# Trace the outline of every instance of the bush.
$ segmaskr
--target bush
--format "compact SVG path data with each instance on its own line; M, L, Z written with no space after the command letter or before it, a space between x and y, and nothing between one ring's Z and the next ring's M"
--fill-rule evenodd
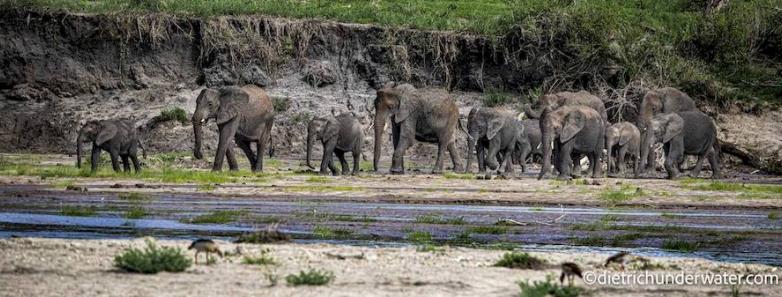
M520 297L543 297L547 296L562 297L576 297L580 295L582 291L581 288L570 286L561 286L557 284L552 275L547 275L546 281L536 281L531 284L528 282L519 282L519 284L521 291Z
M526 253L520 252L510 252L503 255L503 256L499 261L494 264L494 266L501 267L520 269L540 269L545 263L545 261L537 258Z
M182 272L191 266L191 260L178 248L162 247L158 247L150 240L148 240L144 249L131 248L127 249L121 254L115 257L114 261L114 265L119 268L129 272L151 274L157 273L162 271L171 272Z
M161 111L160 115L156 118L160 122L173 121L177 121L184 125L188 124L189 120L186 112L182 109L178 107L172 107Z
M296 286L306 285L309 286L319 286L327 284L331 282L335 277L333 273L326 271L321 271L313 269L306 272L302 271L297 275L292 274L285 277L286 281L289 285Z

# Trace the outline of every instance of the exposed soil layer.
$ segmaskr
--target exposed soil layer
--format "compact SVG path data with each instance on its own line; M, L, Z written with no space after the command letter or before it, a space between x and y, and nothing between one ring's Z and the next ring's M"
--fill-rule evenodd
M551 62L542 58L550 49L514 50L526 47L524 37L515 33L497 39L446 32L429 32L305 20L289 20L262 16L201 19L152 14L143 16L87 15L40 11L4 10L0 12L0 106L6 113L0 121L0 152L46 152L73 153L77 129L87 120L120 117L134 118L151 152L190 151L192 144L192 128L177 122L155 120L161 110L175 106L192 113L196 96L203 87L249 83L261 86L286 106L276 118L274 132L276 152L287 157L303 156L305 122L314 116L351 110L362 119L367 137L363 152L370 153L372 132L369 126L375 88L391 80L448 88L458 102L462 115L472 106L482 104L482 94L475 91L499 89L525 95L553 71ZM779 110L764 110L749 114L735 105L721 111L700 102L701 108L717 118L725 153L740 155L741 161L770 172L780 172L782 124ZM418 144L410 150L410 157L429 158L434 154L435 146ZM205 150L215 148L215 126L205 128ZM457 143L463 153L464 135L458 131Z

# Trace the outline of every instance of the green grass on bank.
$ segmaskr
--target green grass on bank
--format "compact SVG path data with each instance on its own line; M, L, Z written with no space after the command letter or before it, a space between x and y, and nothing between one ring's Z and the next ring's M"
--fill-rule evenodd
M508 35L519 44L508 50L519 54L505 58L515 62L528 61L529 56L546 56L548 72L557 77L558 85L543 84L544 91L554 88L578 88L598 89L606 84L613 88L625 88L628 84L641 82L649 86L677 86L697 98L723 104L736 100L758 100L779 103L782 96L782 78L777 74L782 57L782 2L775 0L731 1L717 12L705 13L707 0L591 0L575 1L553 0L488 0L484 1L450 0L367 1L363 0L317 1L283 0L212 0L103 0L85 1L63 0L0 0L3 7L62 9L77 12L129 15L136 13L159 12L183 16L211 17L215 16L256 14L380 25L389 27L476 33L492 36ZM501 90L488 90L487 104L500 104L513 99ZM541 81L533 81L521 90L506 90L514 92L540 91ZM417 40L404 41L391 38L388 43L422 42ZM615 74L606 74L608 68L616 70Z
M735 183L729 182L709 181L705 181L697 179L684 179L680 181L680 185L684 188L692 190L723 192L734 192L739 193L739 198L768 198L777 199L782 198L782 186L778 185L754 184Z

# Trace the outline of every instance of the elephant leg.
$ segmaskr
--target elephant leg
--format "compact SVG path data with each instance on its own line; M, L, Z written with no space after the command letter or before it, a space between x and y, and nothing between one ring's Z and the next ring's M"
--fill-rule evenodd
M238 163L235 156L233 149L233 145L229 143L229 144L226 149L226 153L225 153L227 161L229 165L229 170L232 171L237 171L238 169Z
M622 146L618 151L617 160L618 171L621 176L624 176L626 171L626 165L625 158L627 154L627 148L626 146Z
M522 171L522 173L526 173L527 171L527 159L530 155L531 149L529 145L527 145L522 147L521 152L519 158L519 163L521 167Z
M443 161L447 144L445 144L441 141L442 142L438 142L437 153L435 162L434 166L432 170L432 174L441 174L443 171Z
M692 177L697 178L700 174L700 172L702 168L703 162L707 154L697 155L697 160L695 166L690 170L689 175Z
M93 145L91 156L91 173L95 173L97 171L97 167L100 162L100 156L101 150L99 146Z
M590 167L592 174L592 178L599 178L602 176L600 171L599 169L601 165L600 159L601 153L599 152L592 152L588 154L587 155L588 159L590 163Z
M458 154L454 141L450 141L447 146L447 149L452 161L453 165L453 170L454 172L458 172L460 173L465 171Z
M257 166L256 162L257 162L256 156L252 151L251 147L251 143L248 141L236 141L237 146L242 150L247 158L251 165L251 167L254 171Z
M358 174L360 169L361 149L360 144L357 144L353 151L352 150L353 162L353 168L352 172L353 176Z
M722 178L721 175L720 164L719 156L717 152L713 147L709 150L710 152L708 155L709 161L712 171L712 178L714 179L718 179Z
M345 152L340 150L335 150L335 153L340 163L342 175L349 175L350 173L350 168L348 163L346 160L345 156Z
M477 159L479 170L478 174L485 174L486 170L486 166L485 159L486 159L485 152L485 148L483 145L479 144L477 145L476 146L476 151Z
M513 150L511 149L507 149L504 153L503 162L505 165L503 177L513 177L515 172L514 171L513 167L512 156L511 157Z
M667 173L667 179L673 179L677 178L679 174L678 169L678 162L681 155L681 148L674 144L670 142L664 145L664 148L666 155L664 166Z
M133 164L134 168L134 169L137 174L141 172L141 165L138 159L137 154L133 153L131 155L130 153L130 158Z
M338 176L339 174L339 172L334 164L333 155L331 155L328 160L327 162L327 166L328 168L331 172L333 176Z
M571 165L571 174L574 178L578 178L581 177L582 172L581 165L581 160L583 157L583 155L579 153L572 153L569 155L572 161L572 165L571 163L566 163Z
M265 151L266 153L267 149L267 143L266 139L267 137L265 131L263 134L258 141L257 140L256 147L257 151L256 152L255 165L253 169L252 168L253 172L262 172L263 170L263 156Z
M323 143L323 154L321 163L320 174L323 175L328 175L327 167L331 171L333 175L337 175L335 167L333 163L333 156L337 142L336 138L333 138Z
M125 173L129 173L131 169L130 167L129 156L127 155L120 155L121 159L123 168L123 170Z
M558 178L563 179L571 179L571 174L570 170L574 167L572 163L574 163L571 157L572 151L572 141L565 144L561 144L559 151L559 156L558 160L560 173Z
M110 156L113 170L116 172L120 172L119 156L117 152L115 151L110 151Z
M407 150L412 144L414 138L415 132L415 128L412 121L404 121L400 126L399 130L397 147L395 148L392 159L392 166L390 170L391 174L404 174L404 156Z
M212 171L222 171L223 160L226 156L227 149L230 145L230 141L235 135L237 128L238 121L234 119L220 126L219 127L219 138L218 145L213 165Z

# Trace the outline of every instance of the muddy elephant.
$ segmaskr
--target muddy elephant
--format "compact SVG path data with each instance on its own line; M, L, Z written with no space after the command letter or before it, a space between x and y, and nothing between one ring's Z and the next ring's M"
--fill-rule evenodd
M607 166L609 175L613 175L617 173L621 176L625 175L626 164L625 163L626 157L632 158L633 162L633 168L634 178L638 178L640 167L640 131L636 126L628 122L622 122L611 125L607 128L605 134L608 164Z
M324 175L328 174L327 167L333 175L339 175L334 165L332 155L336 154L341 164L342 174L345 175L350 174L350 168L345 158L345 152L351 152L353 159L353 174L357 174L359 170L359 165L361 157L361 147L363 143L364 137L361 125L354 115L350 113L345 113L335 116L331 115L313 119L308 123L306 149L306 165L311 168L311 154L313 145L316 140L320 140L323 146L323 154L320 166L320 174Z
M641 157L641 173L645 172L650 169L654 170L655 158L653 151L654 141L654 137L651 133L647 133L652 119L656 114L664 114L683 111L693 111L697 110L694 101L685 93L677 89L670 87L665 87L648 91L644 96L642 100L636 124L641 133L641 147L640 151Z
M242 87L232 86L215 89L211 88L204 89L197 98L196 109L192 117L192 123L195 137L194 152L195 158L202 159L201 145L202 141L202 126L210 119L215 119L219 130L219 140L212 171L222 171L223 158L228 160L230 170L238 170L238 165L232 147L231 138L243 150L250 163L253 172L263 171L263 153L270 141L272 128L275 115L271 101L264 90L254 85L246 85ZM251 145L254 141L256 145L256 152L252 152Z
M141 165L138 159L137 153L140 148L144 157L146 156L143 146L139 138L134 123L128 120L100 120L98 121L89 121L80 129L77 138L77 168L81 168L82 144L87 141L92 142L91 171L92 173L96 172L100 159L101 150L108 152L111 158L112 167L115 172L120 172L119 160L121 158L124 171L127 172L131 171L129 159L132 161L135 172L137 173L141 171Z
M493 108L479 107L475 107L469 112L467 128L468 134L467 163L466 168L469 172L472 162L473 152L476 152L479 170L479 173L484 174L488 180L491 178L491 171L500 170L502 166L498 160L498 155L501 155L500 159L505 166L505 175L512 175L513 169L511 155L516 146L519 130L524 128L517 124L515 118L511 115L505 113ZM490 170L486 171L487 165Z
M694 178L699 175L704 158L708 157L712 170L712 178L720 179L719 145L716 137L717 133L715 124L709 116L699 111L686 111L663 114L659 114L652 118L650 125L650 132L653 136L655 141L663 143L665 154L665 161L664 165L669 179L677 178L679 174L678 163L687 155L694 155L698 157L697 163L690 173Z
M391 116L392 130L392 139L394 149L390 171L393 174L404 174L404 155L407 149L413 144L414 140L430 143L437 143L438 149L435 164L432 171L435 175L443 171L443 161L446 148L451 157L455 171L463 171L454 143L454 133L459 123L459 116L458 109L454 101L447 92L437 89L417 89L408 84L397 85L388 84L377 91L377 96L375 100L375 110L374 127L375 133L373 166L375 171L379 171L379 164L384 131L387 118Z
M542 156L541 135L539 120L535 119L529 119L516 122L521 126L517 139L516 147L513 154L513 158L514 162L520 165L523 173L527 171L527 159L531 156L534 160L534 156Z
M588 158L593 178L600 177L600 166L599 162L604 143L605 124L599 113L590 107L581 105L574 105L561 107L555 110L545 109L540 119L540 124L542 133L543 153L543 164L538 179L542 179L550 169L552 152L554 156L554 164L559 173L559 178L570 179L573 165L571 156L585 154Z
M543 110L547 108L554 110L564 106L577 105L582 105L590 107L599 113L602 119L607 123L608 123L607 115L603 101L599 98L584 90L577 92L567 92L569 91L542 95L538 100L537 107L533 109L528 105L524 105L525 113L531 118L540 118Z

